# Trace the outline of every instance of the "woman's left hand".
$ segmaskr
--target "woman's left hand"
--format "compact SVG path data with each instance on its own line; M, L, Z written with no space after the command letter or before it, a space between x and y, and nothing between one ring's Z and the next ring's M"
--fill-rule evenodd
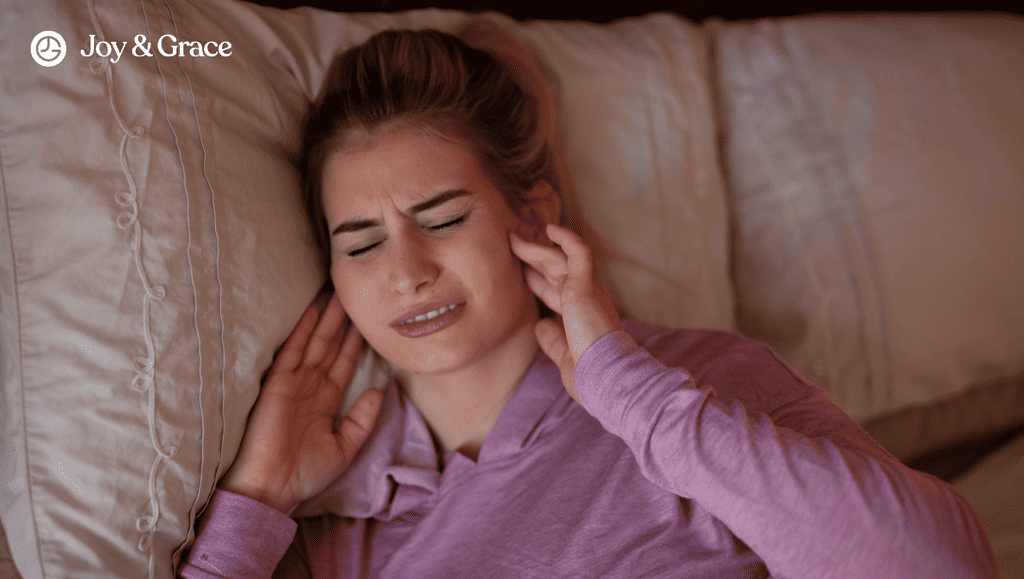
M511 232L511 250L526 264L525 278L529 287L550 309L560 315L561 319L544 318L535 326L535 334L541 348L559 367L563 383L570 396L579 402L573 379L575 368L584 351L599 338L609 332L623 329L616 308L608 291L597 280L594 274L591 248L577 235L569 229L549 223L546 230L548 236L557 246L551 247L529 242Z

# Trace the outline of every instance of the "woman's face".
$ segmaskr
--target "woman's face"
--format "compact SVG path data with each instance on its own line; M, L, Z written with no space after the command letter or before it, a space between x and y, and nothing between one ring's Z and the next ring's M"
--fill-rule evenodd
M507 234L520 224L469 150L462 145L406 128L377 137L369 149L338 153L329 158L324 173L324 207L331 239L331 276L342 305L366 340L386 359L408 372L437 373L461 368L500 346L518 329L537 320L536 305L524 282L521 262L511 253Z

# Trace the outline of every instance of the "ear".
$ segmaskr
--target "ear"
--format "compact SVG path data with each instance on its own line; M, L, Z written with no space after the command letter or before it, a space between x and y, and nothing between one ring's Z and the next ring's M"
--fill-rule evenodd
M519 213L520 226L518 227L520 235L529 241L546 240L545 231L547 224L551 223L558 224L561 216L561 200L557 191L546 180L541 180L523 196L525 202Z

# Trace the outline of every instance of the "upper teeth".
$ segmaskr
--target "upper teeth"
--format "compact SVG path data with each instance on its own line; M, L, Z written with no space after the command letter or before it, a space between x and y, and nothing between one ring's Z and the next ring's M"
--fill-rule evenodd
M446 312L454 309L458 304L450 304L430 312L410 318L402 322L402 324L406 324L428 320L438 316Z

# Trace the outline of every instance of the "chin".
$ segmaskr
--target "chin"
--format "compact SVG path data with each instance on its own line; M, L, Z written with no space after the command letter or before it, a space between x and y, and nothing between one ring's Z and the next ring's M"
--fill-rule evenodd
M486 352L478 352L474 354L457 354L452 348L439 347L433 348L413 356L407 349L399 363L392 363L408 372L418 374L443 374L461 369L469 365Z
M449 352L441 351L435 352L426 353L410 363L406 369L410 372L420 374L439 374L455 370L466 364L457 364L452 358Z
M470 340L476 347L471 351L466 350L467 344L427 344L417 345L399 344L391 350L399 355L392 357L384 356L390 363L406 372L417 374L442 374L462 369L481 359L502 349L522 326L517 326L504 335L486 343L482 340Z

